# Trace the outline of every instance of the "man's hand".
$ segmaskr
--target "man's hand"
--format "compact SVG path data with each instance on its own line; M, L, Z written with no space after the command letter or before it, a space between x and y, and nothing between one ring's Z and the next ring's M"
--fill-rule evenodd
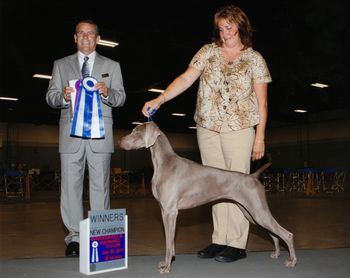
M64 94L63 96L66 102L70 102L71 100L71 93L74 92L74 88L72 87L66 86L64 89Z
M97 82L94 87L95 87L95 89L99 91L99 94L104 96L105 97L109 96L108 95L108 90L105 83L103 82Z

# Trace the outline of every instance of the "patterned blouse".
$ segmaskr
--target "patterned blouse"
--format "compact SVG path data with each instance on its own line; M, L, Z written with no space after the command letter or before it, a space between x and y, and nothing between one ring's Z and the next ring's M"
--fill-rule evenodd
M232 62L228 62L224 57L220 48L215 43L204 45L194 56L189 65L201 72L198 92L196 109L194 119L198 125L213 131L220 132L224 132L232 130L238 130L254 126L259 123L259 115L257 98L253 86L254 83L266 83L271 82L271 77L265 61L261 54L251 48L244 50L237 59ZM226 130L222 129L224 120L227 124Z

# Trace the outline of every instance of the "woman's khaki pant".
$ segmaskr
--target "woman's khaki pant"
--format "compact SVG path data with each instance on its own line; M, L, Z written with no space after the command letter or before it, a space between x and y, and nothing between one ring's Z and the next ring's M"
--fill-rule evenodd
M248 173L250 172L251 155L255 134L254 127L241 130L222 133L216 132L197 126L197 138L203 165L211 166L223 169ZM226 245L242 249L246 248L247 241L249 230L249 223L236 204L224 202L213 205L212 212L214 230L212 236L212 242L217 244Z

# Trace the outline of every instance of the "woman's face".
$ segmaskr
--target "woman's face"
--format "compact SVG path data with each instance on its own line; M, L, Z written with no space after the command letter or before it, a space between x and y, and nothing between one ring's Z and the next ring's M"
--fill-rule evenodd
M230 44L228 45L235 44L240 41L239 33L237 24L233 22L232 23L227 21L226 19L219 19L218 21L218 25L217 25L221 39L225 45Z

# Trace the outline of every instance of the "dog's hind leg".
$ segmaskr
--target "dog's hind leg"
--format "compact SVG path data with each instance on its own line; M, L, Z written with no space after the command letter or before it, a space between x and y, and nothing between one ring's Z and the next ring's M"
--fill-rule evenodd
M277 259L280 255L279 239L270 232L269 233L273 241L275 249L272 253L271 251L270 257L274 259ZM253 224L258 224L252 217L249 213L241 204L237 203L236 203L244 215L247 219L247 220Z
M271 251L270 257L273 259L277 259L280 255L280 250L279 241L278 237L274 236L273 234L269 233L274 243L275 250L272 253Z
M290 267L294 267L297 261L295 252L293 234L288 231L279 224L273 217L269 209L266 199L263 194L260 190L252 191L246 197L245 199L241 198L240 207L242 211L250 222L255 223L261 226L271 232L270 236L272 237L275 247L275 251L271 255L272 258L277 258L280 252L279 245L279 240L275 236L275 235L279 237L287 244L289 252L290 258L284 262L285 266ZM253 196L255 192L257 195Z
M275 245L275 251L270 254L271 258L276 258L278 257L280 253L279 246L278 242L279 242L278 238L275 236L276 234L278 236L287 244L289 252L290 257L284 263L286 267L294 267L296 264L297 260L295 252L294 241L294 235L290 232L278 224L276 220L274 219L271 220L276 223L268 227L263 224L261 225L275 234L274 236L270 233Z
M260 210L259 214L251 213L251 210L247 209L250 212L251 216L257 224L261 226L271 232L270 235L272 237L275 247L275 251L271 253L271 258L277 258L280 253L279 245L279 241L276 236L280 237L287 245L288 247L290 258L284 262L286 267L294 267L297 261L294 244L293 234L281 226L273 217L269 210L270 209Z
M269 234L271 237L273 241L275 249L270 255L271 258L276 259L280 256L280 252L279 241L278 237L274 236L270 231ZM252 217L249 213L241 204L237 203L236 203L244 215L247 219L247 220L253 224L257 224L257 223Z
M158 271L163 274L164 273L169 273L171 269L171 265L173 258L175 255L175 235L176 223L178 212L179 211L165 212L162 210L163 225L164 225L166 244L166 252L164 261L161 261L158 265Z

